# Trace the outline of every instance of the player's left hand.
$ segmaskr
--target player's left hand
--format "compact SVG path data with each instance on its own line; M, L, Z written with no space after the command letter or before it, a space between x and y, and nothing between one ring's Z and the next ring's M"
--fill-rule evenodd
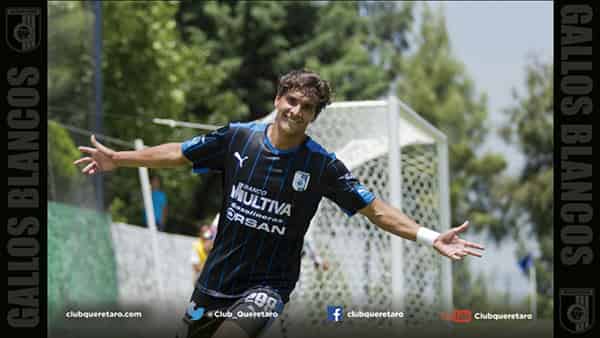
M451 229L441 234L433 243L434 248L442 255L448 257L453 260L457 261L468 255L479 257L482 257L482 254L470 248L484 250L484 247L480 244L469 242L459 238L458 233L464 232L470 223L467 221L460 226Z

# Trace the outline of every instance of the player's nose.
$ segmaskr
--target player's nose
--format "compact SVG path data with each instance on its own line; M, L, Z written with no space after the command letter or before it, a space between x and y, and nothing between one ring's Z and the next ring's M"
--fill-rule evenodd
M301 114L300 105L296 105L290 109L290 115L295 118L298 118Z

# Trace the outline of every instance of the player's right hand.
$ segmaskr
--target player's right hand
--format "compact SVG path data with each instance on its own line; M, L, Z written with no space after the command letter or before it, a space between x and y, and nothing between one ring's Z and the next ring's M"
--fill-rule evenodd
M89 176L96 174L96 173L114 170L117 166L113 158L115 151L103 145L96 140L94 134L91 137L91 142L94 147L95 148L82 146L78 147L81 152L86 153L91 156L80 158L72 163L76 165L83 163L87 163L87 166L81 172Z
M458 234L463 232L469 227L469 221L467 221L460 226L452 228L441 234L438 237L433 244L434 248L442 255L456 261L460 260L469 255L477 257L482 257L481 253L472 249L484 250L485 249L482 245L464 240L459 238Z

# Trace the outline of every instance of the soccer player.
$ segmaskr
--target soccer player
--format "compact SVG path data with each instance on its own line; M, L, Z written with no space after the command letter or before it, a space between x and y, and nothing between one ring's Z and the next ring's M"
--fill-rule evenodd
M376 197L357 180L334 154L327 151L304 132L330 102L330 86L318 74L304 70L294 70L280 78L274 104L277 113L273 123L231 123L213 132L193 138L182 143L168 143L140 150L115 152L91 138L93 147L79 147L80 151L90 155L73 162L77 164L87 163L82 173L89 175L122 167L137 167L162 168L191 165L194 173L203 173L213 170L222 172L224 193L217 234L204 268L196 283L184 320L187 324L185 337L257 337L270 325L275 313L281 313L299 277L304 236L323 196L332 199L349 217L359 212L382 229L398 236L432 246L438 253L453 260L459 260L468 255L480 257L483 246L460 239L458 234L468 229L468 221L441 234L421 226L400 211Z

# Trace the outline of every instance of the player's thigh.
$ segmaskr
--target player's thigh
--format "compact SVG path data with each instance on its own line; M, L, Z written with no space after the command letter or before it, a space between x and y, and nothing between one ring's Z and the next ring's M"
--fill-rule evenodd
M249 290L246 295L234 303L228 310L233 314L234 318L230 318L226 319L222 326L226 325L234 333L238 327L245 332L247 337L252 338L258 337L267 330L276 318L282 313L284 306L281 296L273 289L266 287L260 287ZM235 325L236 327L230 326Z

